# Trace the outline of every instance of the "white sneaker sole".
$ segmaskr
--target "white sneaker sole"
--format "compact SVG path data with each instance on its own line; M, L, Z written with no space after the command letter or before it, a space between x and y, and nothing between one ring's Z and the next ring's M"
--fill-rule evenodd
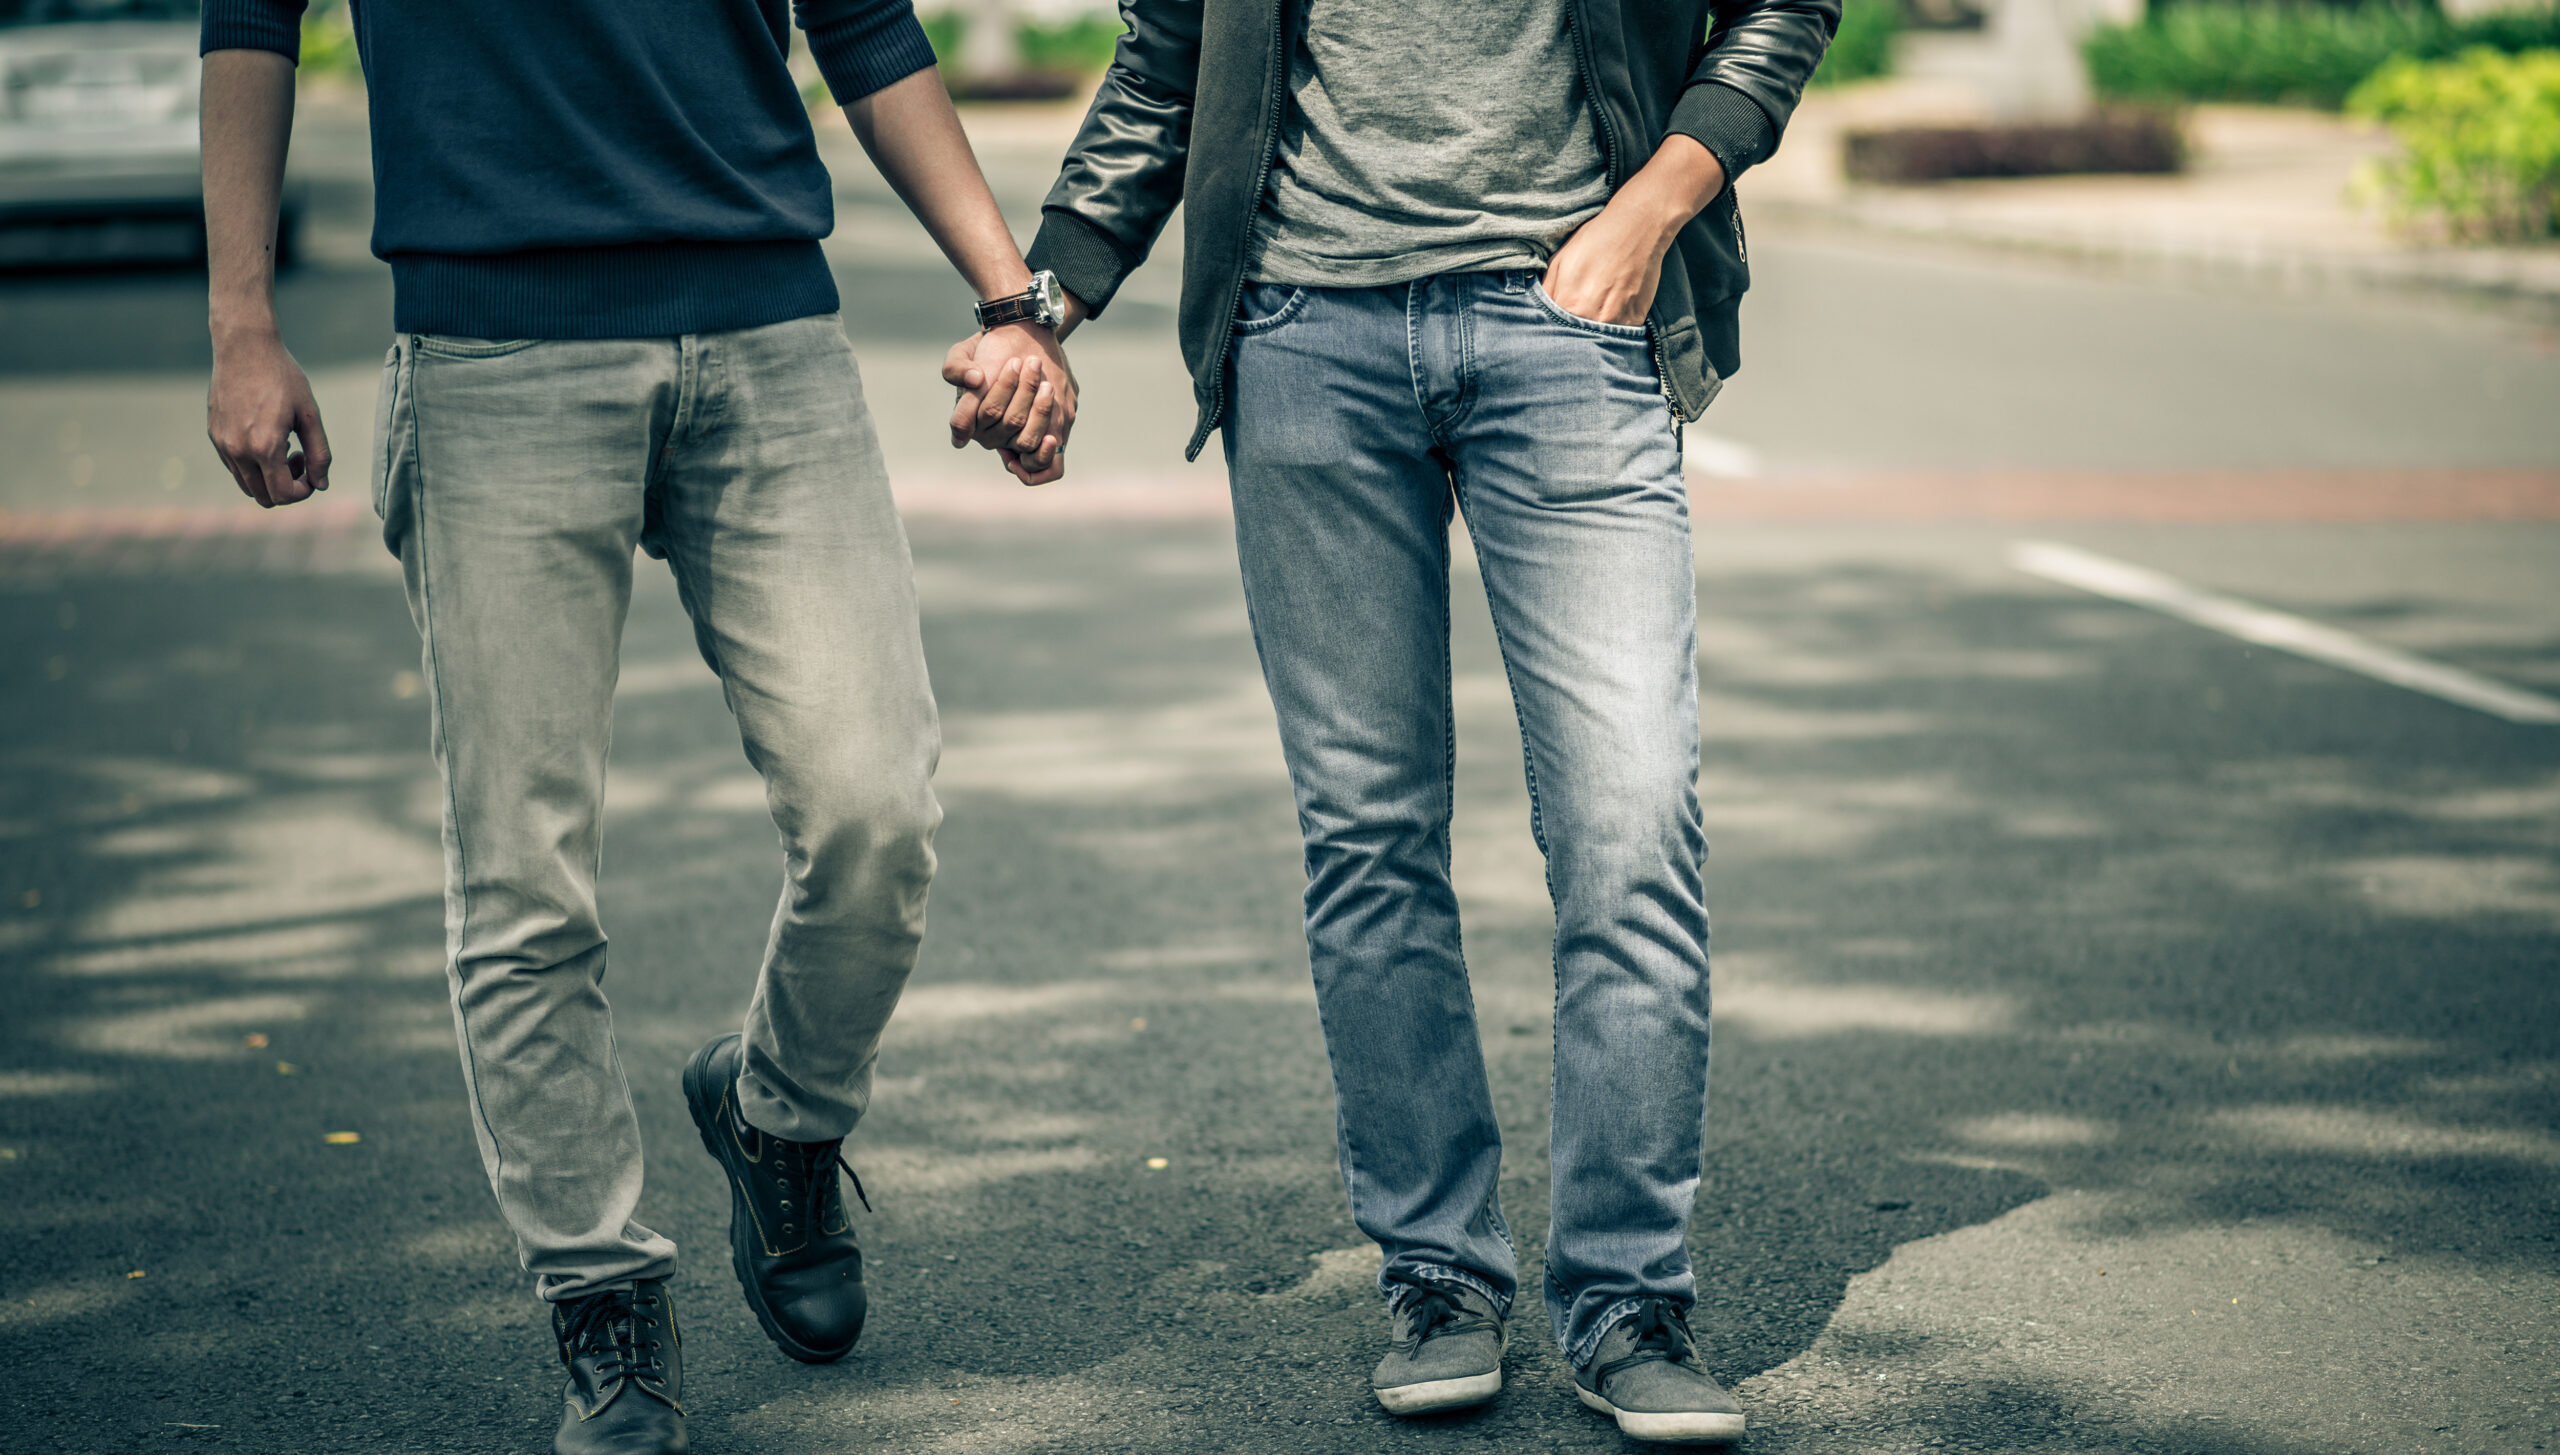
M1735 1413L1679 1412L1645 1412L1620 1410L1601 1395L1576 1383L1575 1389L1582 1402L1590 1408L1613 1417L1621 1431L1631 1437L1654 1442L1700 1444L1734 1442L1744 1437L1746 1426L1745 1416Z
M1480 1375L1384 1388L1373 1387L1373 1391L1381 1405L1389 1412L1401 1416L1428 1413L1465 1407L1485 1402L1499 1393L1502 1383L1501 1373L1497 1370Z

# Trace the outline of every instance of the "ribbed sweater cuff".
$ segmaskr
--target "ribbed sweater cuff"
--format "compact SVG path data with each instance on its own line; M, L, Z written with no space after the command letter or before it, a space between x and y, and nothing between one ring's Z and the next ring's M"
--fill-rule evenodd
M893 3L829 6L805 3L803 10L809 49L837 104L847 105L935 64L937 58L909 0Z
M1063 286L1087 307L1090 316L1099 316L1134 265L1106 235L1072 211L1047 209L1025 260L1032 269L1053 271Z
M1711 81L1689 85L1673 110L1668 130L1693 137L1716 157L1725 172L1728 184L1776 150L1778 132L1761 106L1740 90Z
M201 14L200 55L228 49L255 49L279 54L298 63L301 18L306 0L204 0Z

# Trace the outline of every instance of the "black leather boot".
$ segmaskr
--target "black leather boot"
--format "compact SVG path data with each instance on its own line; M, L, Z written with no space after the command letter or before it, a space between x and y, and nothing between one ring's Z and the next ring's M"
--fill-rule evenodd
M696 1053L682 1075L686 1099L705 1146L726 1172L733 1197L731 1232L733 1265L749 1306L772 1341L793 1359L819 1364L839 1359L855 1347L868 1309L860 1254L839 1180L841 1141L793 1142L768 1136L741 1118L734 1089L741 1062L740 1038L733 1034L715 1040Z
M553 1305L553 1320L561 1358L570 1373L563 1422L555 1437L555 1455L684 1455L689 1449L681 1403L680 1337L665 1280L644 1280L627 1289L610 1290Z

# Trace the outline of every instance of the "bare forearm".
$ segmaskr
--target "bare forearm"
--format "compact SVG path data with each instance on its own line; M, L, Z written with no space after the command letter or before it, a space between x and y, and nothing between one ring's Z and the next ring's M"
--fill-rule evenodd
M209 318L218 347L228 336L275 334L273 283L279 207L294 104L294 65L284 57L264 50L218 50L204 57L201 118L205 208L210 285Z
M1647 164L1612 197L1611 208L1625 208L1655 239L1657 252L1667 252L1682 228L1722 191L1726 180L1722 166L1707 148L1687 135L1675 133L1667 137Z
M1008 296L1028 287L1030 273L985 182L948 95L935 71L926 68L843 108L865 151L951 262L982 299Z

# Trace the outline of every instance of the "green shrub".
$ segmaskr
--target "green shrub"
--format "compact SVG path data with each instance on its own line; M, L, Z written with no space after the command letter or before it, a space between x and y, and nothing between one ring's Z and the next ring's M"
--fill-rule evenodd
M1884 76L1892 70L1892 48L1903 26L1899 0L1844 0L1841 22L1832 43L1810 82L1817 86L1840 84Z
M1053 25L1031 22L1020 26L1020 52L1028 70L1098 74L1109 66L1124 28L1116 14L1088 13Z
M2448 61L2393 60L2356 88L2347 105L2354 114L2388 123L2403 148L2401 156L2378 165L2370 175L2398 221L2435 223L2456 240L2523 241L2560 234L2560 50L2536 50L2510 56L2482 46Z
M1090 12L1056 23L1031 21L1020 24L1017 30L1021 63L1026 70L1094 74L1108 67L1123 29L1115 13ZM970 18L959 10L938 10L919 16L944 72L948 75L957 63Z
M2484 47L2513 54L2536 49L2560 48L2560 7L2545 7L2533 9L2502 9L2451 24L2440 54L2450 54L2476 47Z
M299 68L302 75L362 82L361 64L352 29L352 19L345 0L313 0L302 18Z
M2393 4L2346 8L2184 4L2158 8L2136 26L2102 28L2083 44L2093 84L2102 96L2159 101L2240 101L2291 103L2337 108L2357 83L2395 55L2425 52L2445 25L2434 11Z
M967 28L967 16L955 9L922 13L919 18L941 69L947 74L956 65Z
M2452 22L2431 6L2400 0L2377 0L2363 5L2177 3L2159 6L2136 26L2101 28L2083 43L2093 82L2102 96L2151 101L2230 101L2304 104L2336 109L2363 79L2396 57L2441 58L2479 45L2508 53L2560 45L2560 9L2510 10Z

